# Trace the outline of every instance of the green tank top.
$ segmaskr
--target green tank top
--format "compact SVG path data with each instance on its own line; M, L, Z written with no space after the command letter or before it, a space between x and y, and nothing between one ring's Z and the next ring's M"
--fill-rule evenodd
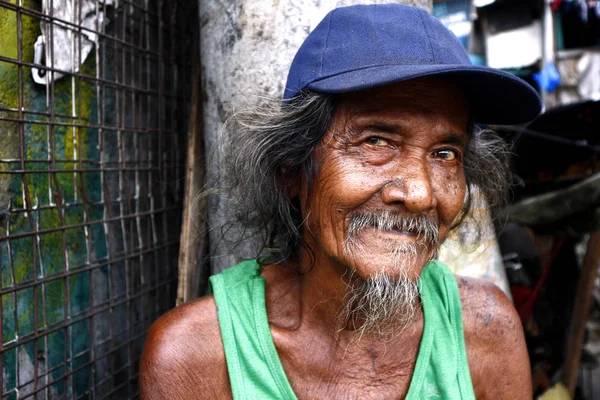
M232 391L234 399L297 399L284 371L271 335L265 304L265 280L260 275L260 265L254 260L245 261L210 278L210 286L214 296ZM466 353L459 293L456 279L447 266L438 261L432 261L424 267L419 283L424 315L424 328L417 360L406 400L428 399L475 400Z

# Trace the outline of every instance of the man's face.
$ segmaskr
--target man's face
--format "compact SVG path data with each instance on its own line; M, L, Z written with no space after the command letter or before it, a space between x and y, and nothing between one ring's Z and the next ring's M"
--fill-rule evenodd
M466 99L460 90L451 83L431 78L424 78L343 96L332 124L315 155L320 165L319 173L310 190L302 189L302 209L308 229L303 232L305 239L319 258L324 258L343 268L351 268L362 278L368 280L378 272L397 277L408 275L413 281L421 272L422 268L434 255L438 245L431 232L436 233L441 244L462 207L466 186L462 163L467 143L468 108ZM429 230L418 230L429 225Z

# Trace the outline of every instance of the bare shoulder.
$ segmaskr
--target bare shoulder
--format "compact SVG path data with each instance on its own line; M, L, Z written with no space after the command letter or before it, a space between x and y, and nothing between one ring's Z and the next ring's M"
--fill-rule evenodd
M511 302L503 292L495 285L479 279L457 276L462 306L465 339L470 370L477 399L532 399L530 368L523 330L519 317Z
M148 334L140 362L140 392L142 400L165 399L189 399L218 398L231 397L224 352L219 329L215 302L213 296L207 296L175 308L157 320L152 326Z

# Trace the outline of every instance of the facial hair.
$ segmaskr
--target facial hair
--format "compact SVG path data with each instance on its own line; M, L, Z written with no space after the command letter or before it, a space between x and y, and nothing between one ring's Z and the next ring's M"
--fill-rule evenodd
M416 318L420 310L420 298L416 276L409 276L407 266L415 261L420 252L427 250L432 254L427 255L430 259L439 245L437 220L424 215L408 215L384 211L380 212L357 213L351 216L344 250L348 253L366 251L365 246L360 239L360 231L369 228L384 231L396 231L416 235L416 241L399 243L393 240L386 241L387 250L390 254L391 263L383 266L366 280L359 276L354 269L349 269L350 273L347 279L349 290L344 299L341 317L345 328L352 328L360 338L364 335L374 336L382 338L398 334L407 328Z
M383 211L379 212L365 212L353 214L350 218L345 246L347 251L358 249L361 245L359 234L362 230L369 228L373 228L379 231L394 231L411 234L415 234L417 238L416 242L406 243L406 250L409 255L415 256L419 248L427 245L432 248L437 249L439 242L439 228L436 220L428 216L419 214L420 215L396 213L389 211ZM391 250L396 254L402 254L401 248L404 243L400 244L395 243L397 248Z
M350 278L350 288L344 299L341 317L345 327L354 331L358 340L365 335L378 338L386 338L400 333L415 321L420 309L420 298L417 283L404 274L399 277L393 277L383 271L379 271L367 280L359 278L353 269Z

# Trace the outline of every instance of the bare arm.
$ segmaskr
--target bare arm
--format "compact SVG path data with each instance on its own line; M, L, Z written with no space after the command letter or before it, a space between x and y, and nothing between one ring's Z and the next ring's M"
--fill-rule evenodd
M476 395L479 400L487 399L526 400L532 399L531 373L529 360L522 326L517 313L510 301L499 288L492 284L477 279L458 277L461 296L467 353L471 374Z
M231 398L231 394L223 348L216 313L216 308L212 297L207 297L179 307L169 312L154 323L149 332L144 348L140 364L140 396L142 400L155 400L172 399L176 400L199 399Z

